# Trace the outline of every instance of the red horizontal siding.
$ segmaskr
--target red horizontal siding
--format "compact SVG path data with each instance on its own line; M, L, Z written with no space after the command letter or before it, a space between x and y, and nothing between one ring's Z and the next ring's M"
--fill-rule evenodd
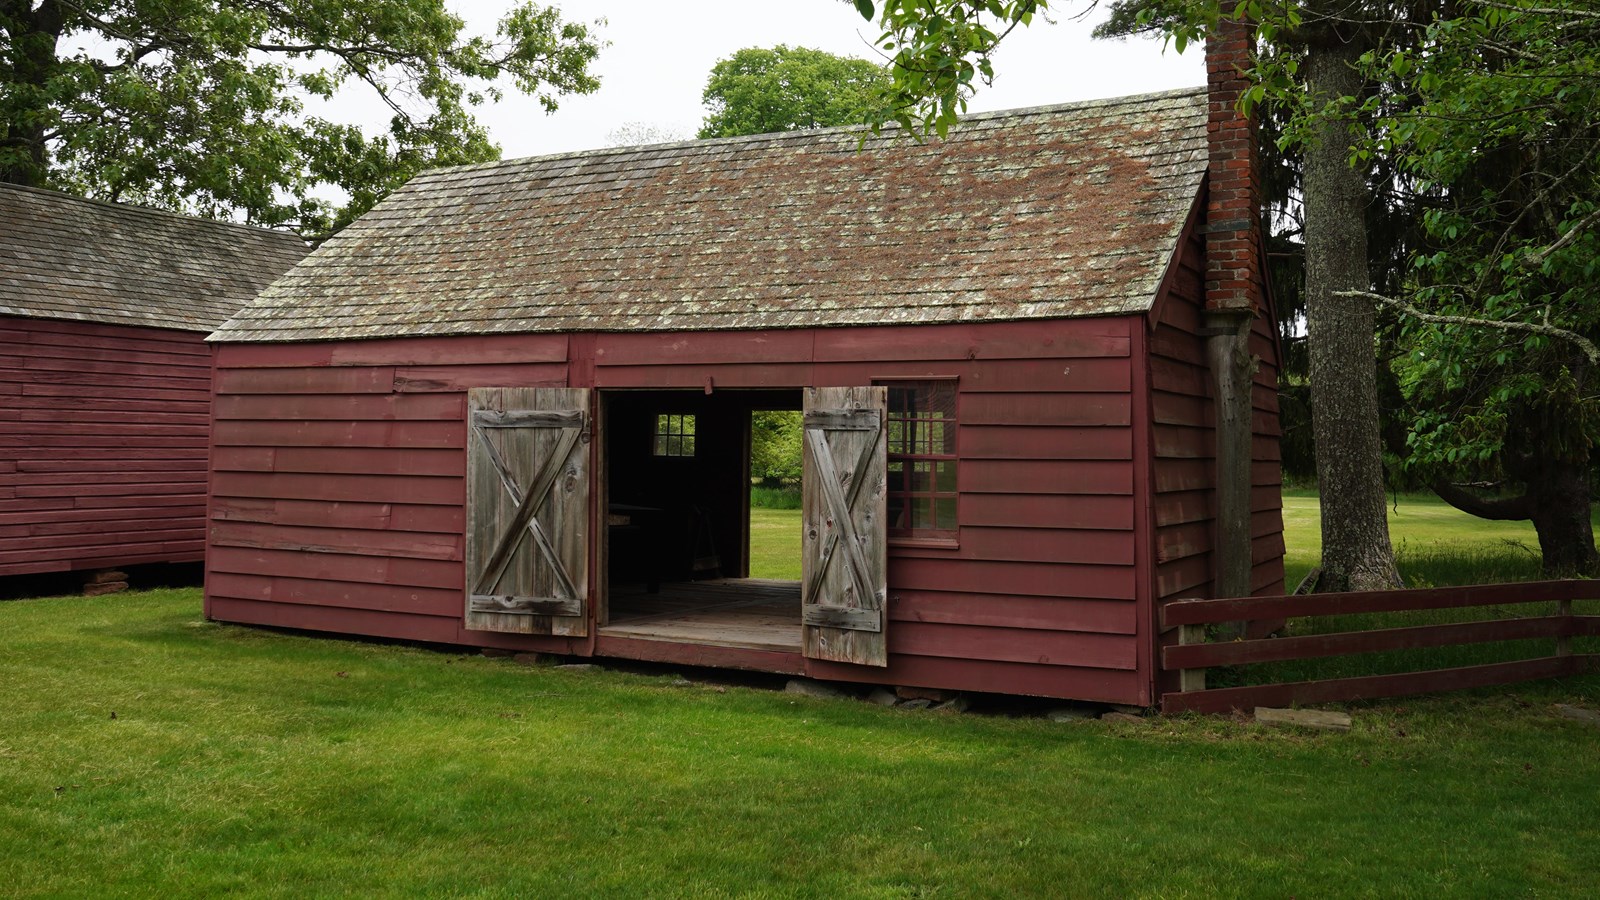
M104 568L150 562L188 562L202 558L205 537L204 506L211 356L200 332L7 317L0 320L0 442L6 461L0 465L0 576Z
M613 334L578 336L520 351L516 341L475 337L302 345L219 345L208 597L214 618L335 631L546 650L553 640L460 632L464 452L463 393L467 387L566 383L565 354L574 353L570 379L603 387L708 389L869 383L876 378L934 377L958 380L960 535L954 548L891 548L890 680L899 683L1136 702L1139 697L1134 518L1131 320L1107 320L717 334ZM452 622L458 633L441 639L442 622Z

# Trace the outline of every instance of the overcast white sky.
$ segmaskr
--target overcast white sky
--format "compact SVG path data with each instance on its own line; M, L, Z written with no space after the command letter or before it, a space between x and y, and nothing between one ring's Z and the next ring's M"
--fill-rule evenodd
M611 44L602 50L594 68L602 83L596 94L562 98L559 111L547 116L533 99L511 94L500 105L479 111L508 158L589 149L608 146L608 135L628 123L640 122L692 138L704 114L700 98L712 64L740 49L784 43L875 59L871 43L878 31L843 0L541 0L562 9L565 18L578 21L609 20L597 32ZM1154 40L1092 41L1089 36L1093 22L1104 16L1099 10L1086 22L1069 17L1088 6L1086 0L1061 0L1054 25L1038 20L1008 37L996 58L997 81L972 99L971 111L1007 109L1178 88L1204 83L1204 67L1198 47L1180 56ZM450 0L474 32L490 32L510 0Z

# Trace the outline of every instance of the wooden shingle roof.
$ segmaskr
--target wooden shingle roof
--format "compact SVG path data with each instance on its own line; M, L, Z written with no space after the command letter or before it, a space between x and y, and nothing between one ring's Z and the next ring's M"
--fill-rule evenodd
M190 217L142 207L94 201L52 191L0 184L0 315L206 331L214 329L308 252L296 235Z
M1046 318L1127 313L1149 309L1206 169L1206 108L1203 88L1111 100L971 116L942 140L919 144L890 133L862 144L853 130L837 129L593 151L440 170L418 176L299 264L211 336L226 341L297 341L419 335L576 331L753 329Z

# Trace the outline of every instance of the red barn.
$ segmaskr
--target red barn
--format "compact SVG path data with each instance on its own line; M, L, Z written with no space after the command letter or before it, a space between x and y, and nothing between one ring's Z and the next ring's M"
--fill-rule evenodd
M211 359L204 336L306 254L305 245L293 235L185 217L149 209L91 201L49 191L0 184L0 448L0 576L99 569L142 563L195 562L202 558Z
M1157 606L1171 597L1282 590L1274 329L1262 297L1247 127L1224 97L1193 90L969 117L946 140L922 144L829 130L562 155L436 171L417 178L315 252L218 331L206 615L218 620L474 646L806 673L815 678L1148 704L1156 694ZM749 581L750 413L802 409L805 456L800 582ZM1230 559L1244 586L1226 588Z

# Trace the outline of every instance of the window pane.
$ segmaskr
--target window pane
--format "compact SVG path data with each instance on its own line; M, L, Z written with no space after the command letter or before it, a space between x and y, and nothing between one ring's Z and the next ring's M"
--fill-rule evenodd
M652 444L654 455L672 457L693 456L695 451L694 432L695 417L691 415L673 414L658 414L655 418L655 431Z
M911 514L911 521L910 528L915 529L930 529L934 528L931 499L925 496L912 496L910 500Z
M886 423L886 439L889 456L888 495L889 529L906 537L939 532L950 534L956 530L957 462L949 457L956 455L956 382L928 380L888 384L888 419Z

